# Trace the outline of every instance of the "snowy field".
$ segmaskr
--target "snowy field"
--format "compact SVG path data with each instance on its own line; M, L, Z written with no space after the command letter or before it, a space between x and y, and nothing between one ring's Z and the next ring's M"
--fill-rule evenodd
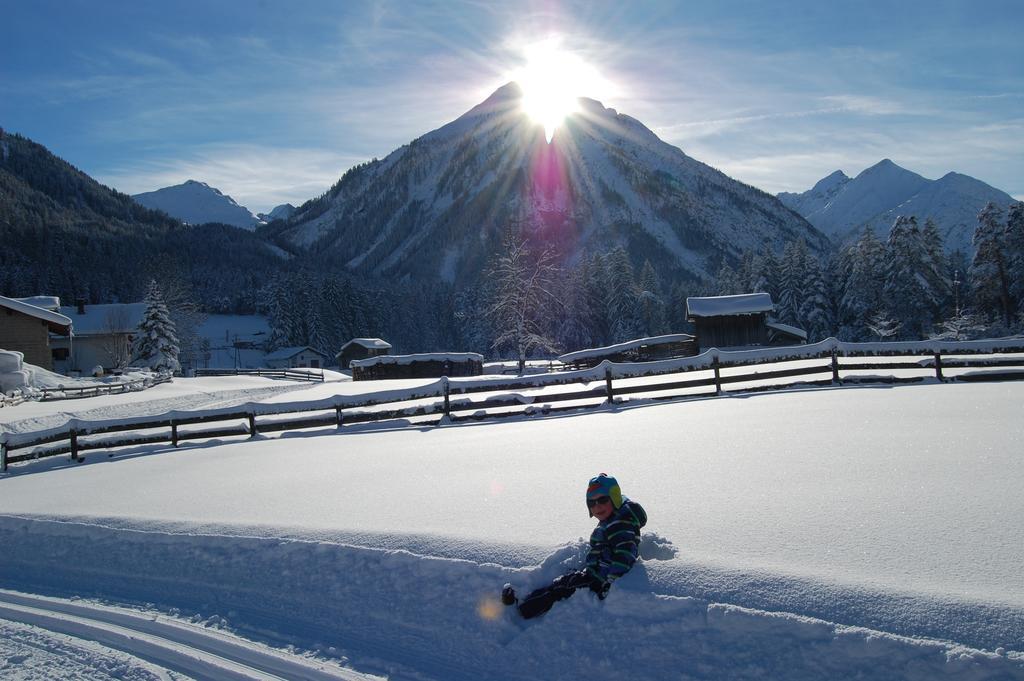
M0 577L0 676L7 678L238 678L249 673L186 664L196 646L221 659L274 658L281 678L554 679L613 675L626 663L630 679L723 679L1024 679L1024 459L1024 383L932 384L814 389L601 408L591 412L436 426L350 426L166 447L131 447L112 459L92 452L81 465L61 457L15 466L0 481ZM613 474L650 515L640 562L603 603L583 592L528 625L515 620L494 599L505 580L527 590L578 563L592 525L582 501L585 480L602 470ZM100 397L93 404L28 403L0 411L0 428L19 433L68 420L63 408L106 418L255 400L293 401L381 388L349 382L308 385L246 377L182 380L135 395ZM162 652L124 642L111 632L116 622L132 631L139 619L172 628ZM62 657L96 662L66 677L37 671L58 668Z

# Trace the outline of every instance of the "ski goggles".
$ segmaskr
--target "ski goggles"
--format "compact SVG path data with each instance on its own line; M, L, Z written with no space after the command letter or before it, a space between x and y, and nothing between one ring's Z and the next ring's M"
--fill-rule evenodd
M588 508L594 508L595 506L607 504L611 501L610 497L606 495L593 498L587 498L586 503Z

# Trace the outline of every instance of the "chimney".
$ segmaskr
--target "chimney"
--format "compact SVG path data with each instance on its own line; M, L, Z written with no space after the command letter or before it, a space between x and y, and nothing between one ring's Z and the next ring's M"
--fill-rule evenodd
M76 298L77 313L80 315L85 315L85 298Z

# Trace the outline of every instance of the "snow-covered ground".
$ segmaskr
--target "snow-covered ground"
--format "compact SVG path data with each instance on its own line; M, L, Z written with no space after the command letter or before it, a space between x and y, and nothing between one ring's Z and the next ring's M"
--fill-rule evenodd
M627 673L630 678L921 679L1024 679L1024 459L1024 383L921 385L816 389L609 407L585 413L436 426L350 426L169 447L133 447L112 458L90 454L82 465L61 457L12 467L0 489L0 588L64 598L102 610L120 605L183 625L205 623L279 649L289 645L307 654L307 662L403 679L560 678ZM601 470L617 475L626 494L643 503L650 517L640 563L602 602L582 593L530 624L515 620L494 598L505 580L524 590L543 583L579 561L592 525L583 503L584 481ZM180 393L147 397L210 405L233 399L299 400L378 389L372 382L299 385L286 395L262 393L280 382L235 377L174 382ZM27 404L0 411L1 427L58 422L53 403ZM28 679L30 658L4 648L5 676ZM142 413L137 401L96 403L104 418ZM133 663L138 679L154 658L132 648ZM0 593L0 619L19 619L2 608L6 599L39 597Z

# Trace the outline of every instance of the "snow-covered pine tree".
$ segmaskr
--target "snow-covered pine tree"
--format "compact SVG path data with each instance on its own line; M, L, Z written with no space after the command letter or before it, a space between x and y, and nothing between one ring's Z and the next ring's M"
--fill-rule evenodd
M588 287L590 276L590 263L584 262L578 267L564 273L559 282L559 299L563 302L564 312L561 316L556 330L556 335L559 345L567 351L574 351L598 345L594 340L594 308Z
M928 307L933 323L942 319L950 306L952 295L952 284L948 276L949 268L949 259L945 254L942 237L935 223L931 218L927 218L922 229L922 239L924 251L921 261L922 266L921 277L924 289L924 302Z
M643 335L648 336L660 335L666 332L665 306L661 296L657 274L649 260L645 260L641 270L639 284L639 295L640 315L642 327L641 331Z
M885 248L884 289L889 311L899 322L903 337L911 339L922 339L934 322L925 303L925 293L922 276L925 247L915 216L898 216L891 229Z
M982 337L986 329L984 321L968 309L958 311L940 324L937 330L930 338L936 340L950 340L955 341L970 340Z
M785 246L780 269L780 297L776 310L778 317L781 322L803 328L804 320L801 315L802 308L806 294L807 276L806 265L808 261L808 256L806 244L801 238L794 242L790 242Z
M716 274L712 288L715 296L735 295L744 292L744 286L740 283L736 271L727 263L723 263Z
M815 256L807 252L804 268L806 280L804 294L799 313L800 318L808 335L808 341L813 342L826 338L831 334L833 326L832 308L827 284L822 267Z
M770 245L766 244L763 250L755 260L753 270L753 278L751 284L750 292L767 292L775 302L780 302L780 280L779 263Z
M990 202L983 208L978 217L979 222L973 237L973 245L976 250L970 269L971 282L976 306L979 311L993 313L1000 316L1004 325L1008 327L1015 312L1010 290L1010 274L1005 242L1006 230L1004 226L1002 209Z
M845 340L867 340L869 332L868 321L872 314L882 308L884 279L882 273L884 258L884 246L877 238L870 227L866 227L857 242L843 251L837 261L839 330L839 337Z
M605 259L605 268L607 281L606 288L608 315L611 322L612 342L616 343L631 340L643 336L637 301L639 293L635 278L635 272L624 247L618 245Z
M265 302L270 329L270 333L267 342L268 350L274 350L290 346L292 333L291 312L291 301L289 297L289 281L285 275L275 275L265 290L269 299Z
M145 302L147 306L139 327L134 343L134 362L139 365L149 367L155 371L173 373L180 369L178 358L179 351L175 328L160 290L155 280L151 280L149 285Z
M1015 202L1009 207L1005 235L1006 248L1009 262L1010 295L1017 303L1017 308L1020 313L1024 313L1024 202Z
M883 341L892 340L898 333L902 325L902 323L895 319L884 310L880 310L872 315L869 319L867 324L870 331L877 336L878 340Z

